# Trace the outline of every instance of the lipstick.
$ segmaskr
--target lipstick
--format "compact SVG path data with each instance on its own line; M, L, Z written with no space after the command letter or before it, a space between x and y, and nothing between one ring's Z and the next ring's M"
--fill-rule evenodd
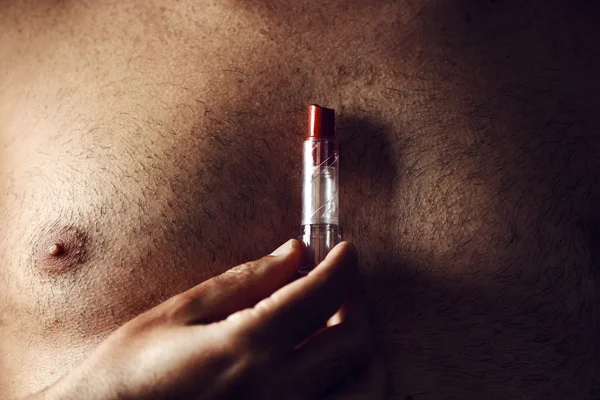
M301 220L302 230L301 240L307 249L305 260L299 270L300 274L306 274L321 262L332 248L341 241L339 225L339 154L338 145L335 135L335 110L312 104L308 108L308 134L303 146L302 201L302 216Z

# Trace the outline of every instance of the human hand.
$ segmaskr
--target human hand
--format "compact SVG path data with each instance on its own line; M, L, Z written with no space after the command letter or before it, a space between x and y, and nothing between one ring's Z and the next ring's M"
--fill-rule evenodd
M128 322L106 339L81 365L58 382L31 399L200 399L381 399L384 395L384 373L381 362L373 358L373 350L365 308L358 287L357 256L355 247L346 242L336 246L322 263L306 276L292 282L302 256L302 246L292 239L270 255L256 261L243 264L174 297Z

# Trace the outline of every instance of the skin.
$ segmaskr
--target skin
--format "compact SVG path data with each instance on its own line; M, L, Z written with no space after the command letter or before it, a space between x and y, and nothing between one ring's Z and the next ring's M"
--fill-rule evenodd
M381 361L369 357L373 350L365 307L356 279L357 253L350 243L342 243L330 252L325 260L306 276L290 283L300 265L303 247L295 240L290 240L270 255L254 262L245 263L176 296L130 321L113 333L79 366L55 384L28 399L231 399L374 399L383 398L385 391L385 375Z
M525 7L517 3L466 1L373 1L277 2L233 1L160 3L0 2L0 167L1 173L0 226L0 398L21 398L37 392L77 368L113 332L146 311L244 261L256 259L299 231L300 158L307 104L316 103L337 109L341 159L341 204L344 238L355 242L361 254L360 271L376 336L397 399L495 398L594 399L600 395L598 303L598 122L600 53L596 45L598 9L589 2L546 2ZM51 253L56 243L65 248L59 256Z

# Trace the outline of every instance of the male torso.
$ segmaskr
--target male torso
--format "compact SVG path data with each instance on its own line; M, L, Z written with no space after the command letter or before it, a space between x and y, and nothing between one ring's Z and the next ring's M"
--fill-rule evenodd
M599 395L596 223L598 106L598 52L592 40L596 11L583 3L525 9L500 2L453 2L335 1L329 3L245 1L149 4L68 3L7 6L0 15L0 138L1 142L0 253L0 396L16 398L53 382L79 361L112 330L146 309L242 261L257 257L299 232L300 156L307 103L317 103L337 109L341 156L341 211L344 236L358 245L375 323L399 398L592 398Z

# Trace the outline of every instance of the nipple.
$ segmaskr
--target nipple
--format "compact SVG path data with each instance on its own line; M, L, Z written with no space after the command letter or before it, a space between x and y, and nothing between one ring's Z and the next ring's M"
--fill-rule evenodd
M41 238L36 247L35 256L36 266L39 271L49 275L59 275L73 271L80 267L87 259L88 251L88 236L82 229L74 227L67 227L48 233Z
M61 256L64 252L64 248L60 243L56 243L50 246L49 245L48 251L49 255L54 256L52 257L57 257Z

